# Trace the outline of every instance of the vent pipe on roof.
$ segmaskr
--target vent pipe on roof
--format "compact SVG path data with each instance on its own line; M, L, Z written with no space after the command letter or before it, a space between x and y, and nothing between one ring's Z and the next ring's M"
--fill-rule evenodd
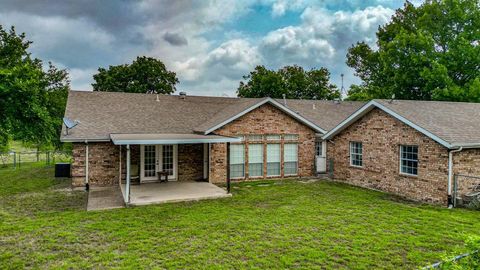
M285 94L282 94L283 98L283 102L285 106L287 105L286 96Z
M315 103L312 104L312 109L315 110L316 108Z
M159 101L159 96L160 95L156 94L156 101L159 102L160 100Z
M187 93L182 91L182 92L179 93L179 95L181 99L185 99L187 94Z

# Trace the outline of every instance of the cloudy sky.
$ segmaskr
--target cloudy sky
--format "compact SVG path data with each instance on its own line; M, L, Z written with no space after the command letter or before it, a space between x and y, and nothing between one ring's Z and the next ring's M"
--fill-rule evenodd
M332 81L340 86L340 74L345 73L345 86L359 82L345 63L346 49L357 41L365 41L373 45L375 41L375 32L379 26L388 22L395 9L403 5L403 0L319 0L315 1L301 0L245 0L241 1L227 0L169 1L155 0L133 1L111 0L62 1L44 0L0 0L0 24L6 27L15 26L19 32L25 32L29 40L34 42L30 48L33 55L45 61L51 61L58 66L69 70L73 90L91 90L92 76L99 67L129 63L139 54L158 58L166 64L168 69L175 71L180 81L177 90L197 95L234 96L240 80L256 66L261 64L275 69L285 65L298 64L308 69L326 67L332 72Z

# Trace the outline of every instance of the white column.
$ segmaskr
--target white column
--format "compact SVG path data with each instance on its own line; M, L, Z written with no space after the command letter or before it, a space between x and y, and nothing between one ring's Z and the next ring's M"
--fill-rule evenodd
M127 149L126 156L126 181L125 198L125 202L128 203L130 202L130 162L131 164L130 155L130 145L127 145L126 148Z

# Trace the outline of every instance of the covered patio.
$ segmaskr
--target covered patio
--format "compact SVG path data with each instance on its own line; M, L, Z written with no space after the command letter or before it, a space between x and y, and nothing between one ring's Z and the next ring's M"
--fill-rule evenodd
M186 134L110 134L113 143L120 146L120 151L124 148L125 181L122 181L120 170L120 189L126 205L143 205L159 203L186 201L230 197L230 176L229 155L230 143L239 142L240 138L212 135ZM199 149L203 149L203 163L202 167L196 167L204 171L203 181L196 181L192 179L178 178L183 174L178 161L180 145L199 145ZM209 157L210 145L215 143L225 143L227 147L226 178L226 190L208 182ZM132 146L140 146L140 171L138 184L132 184L132 178L131 150ZM120 169L122 167L122 158L120 158ZM197 151L195 155L202 154Z
M161 203L165 203L187 201L192 201L208 199L213 199L229 197L232 195L226 191L226 190L207 182L201 182L187 181L183 182L171 181L170 182L158 183L159 182L140 184L142 185L132 185L130 189L130 205L144 205Z

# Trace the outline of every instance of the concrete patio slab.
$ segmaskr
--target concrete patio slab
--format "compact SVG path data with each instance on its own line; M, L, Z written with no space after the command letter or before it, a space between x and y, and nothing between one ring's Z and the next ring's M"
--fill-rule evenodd
M119 186L115 186L113 187L103 187L91 188L88 195L87 211L112 209L125 207L124 199L123 199L121 190Z
M175 182L160 183L145 183L138 185L131 185L130 200L130 205L143 205L174 202L190 201L231 197L225 190L213 184L206 182Z

